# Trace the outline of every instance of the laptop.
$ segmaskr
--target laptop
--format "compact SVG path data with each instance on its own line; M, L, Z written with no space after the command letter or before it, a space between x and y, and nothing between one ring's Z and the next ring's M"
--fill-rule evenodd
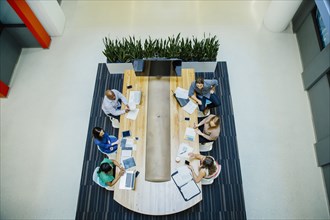
M132 189L136 188L135 187L135 181L136 175L136 171L127 171L126 174L125 188Z
M180 98L176 97L176 94L172 91L174 96L181 107L184 107L189 101L189 99Z

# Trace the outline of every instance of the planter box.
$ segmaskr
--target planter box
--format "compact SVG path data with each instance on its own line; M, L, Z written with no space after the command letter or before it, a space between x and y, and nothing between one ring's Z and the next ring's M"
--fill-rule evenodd
M194 69L196 73L197 72L214 72L216 67L217 61L212 61L210 62L182 62L182 69ZM132 69L133 69L133 67L132 63L108 63L106 64L108 69L111 74L121 74L125 72L125 70Z
M182 69L194 69L196 73L197 72L214 72L216 67L217 61L211 61L209 62L182 62Z

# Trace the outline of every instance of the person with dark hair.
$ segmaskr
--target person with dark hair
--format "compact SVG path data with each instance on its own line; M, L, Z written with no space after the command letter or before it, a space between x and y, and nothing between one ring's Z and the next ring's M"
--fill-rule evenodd
M218 116L211 114L209 116L202 120L199 124L195 125L194 123L194 127L195 131L199 136L199 143L203 144L209 142L215 141L219 136L220 132L220 119Z
M191 160L196 159L200 160L200 165L198 169L199 172L198 175L195 173L194 168L190 165L188 165L188 167L192 172L193 178L196 183L198 183L204 179L209 179L217 177L221 169L218 163L217 163L213 157L209 156L204 156L200 154L196 153L189 153L190 159Z
M194 100L198 105L200 110L205 114L203 115L208 115L209 113L209 109L216 107L220 105L220 101L219 97L215 94L215 87L218 86L218 80L208 80L201 77L199 77L194 81L196 82L192 82L190 87L189 90L188 96ZM209 102L209 104L206 103Z
M118 147L119 140L114 136L112 136L106 133L102 128L98 127L94 127L92 132L93 134L94 139L94 143L99 147L101 152L106 154L110 154L116 152Z
M125 172L125 169L122 167L120 165L116 160L111 160L108 158L104 158L100 165L99 169L97 173L100 180L101 182L102 180L102 185L106 185L112 187L120 178ZM117 166L120 170L121 171L117 174L119 175L115 175L116 169Z
M117 90L113 89L111 90L107 90L105 91L105 95L102 104L102 109L105 114L109 116L119 119L119 116L130 111L126 97L121 93ZM125 109L121 110L121 103L123 102L125 106Z

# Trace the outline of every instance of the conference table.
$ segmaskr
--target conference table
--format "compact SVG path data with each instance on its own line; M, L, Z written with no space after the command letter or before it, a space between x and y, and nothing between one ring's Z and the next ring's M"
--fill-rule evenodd
M120 119L119 138L122 139L122 131L130 130L136 149L131 152L137 166L133 168L140 172L136 179L135 190L127 190L119 188L119 182L115 185L114 194L114 200L128 209L140 213L150 215L166 215L180 212L189 208L195 205L202 200L202 192L188 201L185 201L177 187L171 178L167 181L161 182L152 182L146 180L146 147L148 119L148 100L149 78L144 76L136 76L134 70L126 70L124 74L123 89L123 93L125 97L129 97L130 91L142 91L140 104L136 106L139 110L136 120L131 120L126 118L126 114L122 115ZM193 152L199 152L198 134L193 141L185 140L184 136L187 127L193 127L194 123L197 123L197 113L196 109L192 114L189 114L182 109L177 102L172 93L179 87L189 90L190 85L195 79L195 74L193 69L182 69L182 73L180 77L169 77L170 88L168 92L169 93L170 125L170 152L167 153L170 158L170 173L175 172L177 168L184 165L184 159L177 163L176 158L180 143L185 143L194 149ZM194 160L190 163L197 171L199 164L199 160ZM116 161L120 161L121 153L121 148L118 148ZM202 190L200 182L197 186ZM126 89L130 84L133 88ZM184 119L189 116L189 120ZM154 169L160 169L155 166Z

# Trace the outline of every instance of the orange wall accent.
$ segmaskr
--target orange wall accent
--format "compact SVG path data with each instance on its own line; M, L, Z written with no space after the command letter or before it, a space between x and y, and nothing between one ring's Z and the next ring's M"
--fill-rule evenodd
M9 87L3 82L0 80L0 98L8 97L7 96L9 90Z
M27 27L31 32L43 48L49 48L50 42L51 42L51 38L50 37L33 12L25 0L7 0L7 1L16 12L19 17L20 17Z

